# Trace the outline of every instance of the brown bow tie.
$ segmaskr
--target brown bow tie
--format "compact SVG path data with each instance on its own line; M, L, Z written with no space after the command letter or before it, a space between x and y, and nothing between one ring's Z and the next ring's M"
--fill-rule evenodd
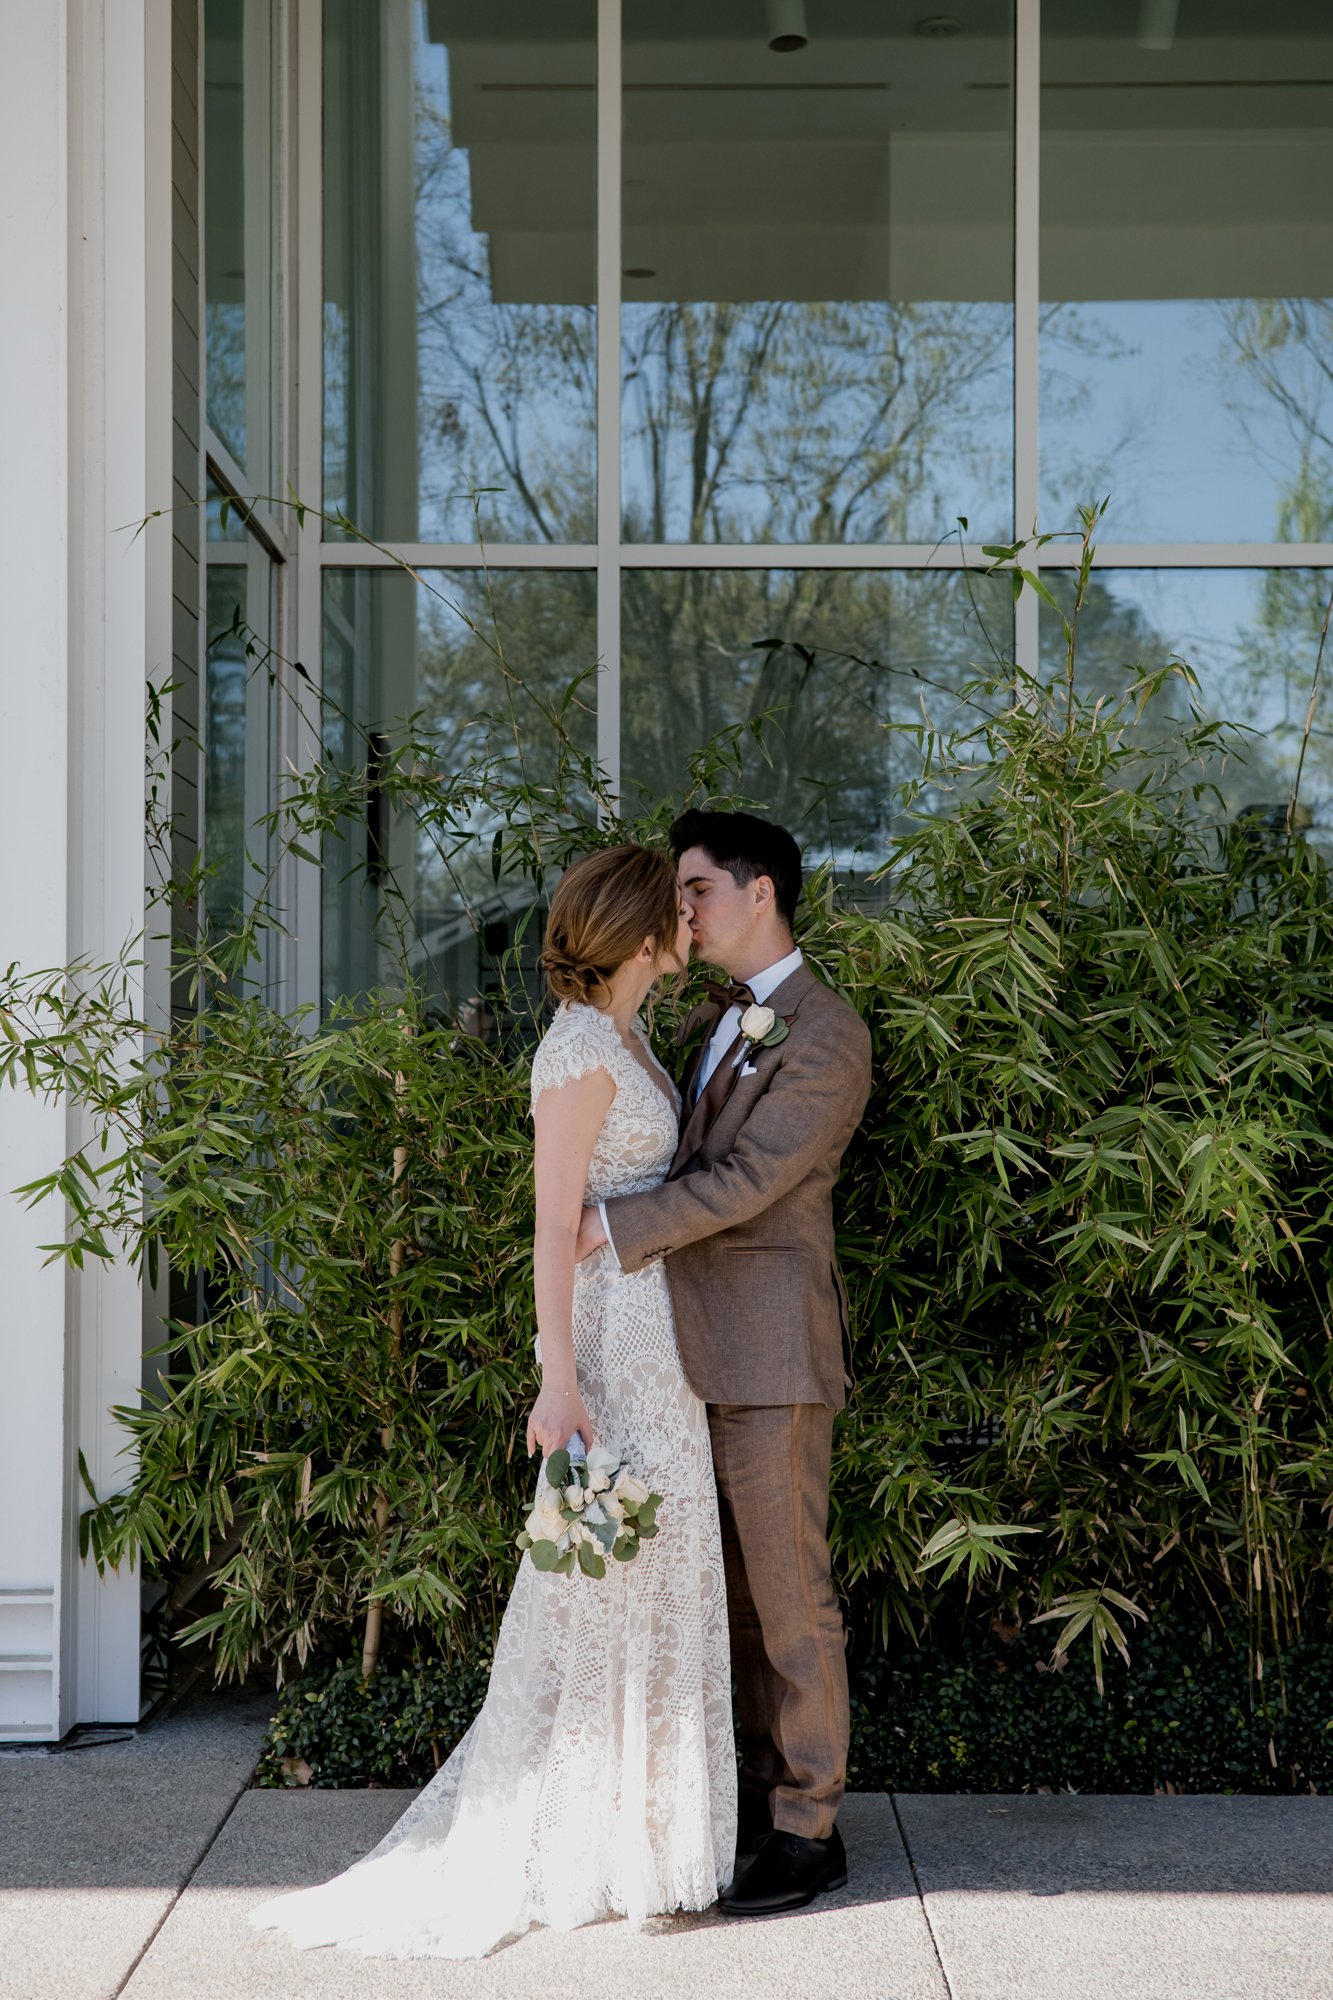
M723 1012L734 1006L743 1011L755 1003L752 989L743 982L733 981L725 985L719 982L709 982L707 988L708 997L717 1004Z

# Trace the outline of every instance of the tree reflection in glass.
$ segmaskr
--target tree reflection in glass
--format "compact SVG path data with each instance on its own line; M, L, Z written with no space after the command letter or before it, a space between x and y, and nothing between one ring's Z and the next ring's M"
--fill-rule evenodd
M1140 676L1175 660L1187 663L1198 680L1196 697L1183 677L1167 687L1136 725L1144 743L1173 737L1196 699L1203 714L1251 731L1242 757L1218 754L1197 776L1208 788L1196 802L1201 813L1235 819L1248 816L1273 829L1283 824L1302 755L1322 625L1333 575L1315 570L1173 570L1095 571L1079 623L1077 679L1084 694L1118 696ZM1333 839L1333 730L1317 709L1304 750L1297 829L1325 843ZM1041 662L1045 674L1062 673L1064 652L1058 619L1043 605L1041 623ZM1043 579L1066 611L1073 600L1072 576L1048 571Z
M480 525L490 539L541 542L591 539L595 518L595 11L591 0L522 0L501 10L467 1L325 0L325 90L325 505L344 509L362 531L391 540L474 541L473 493L485 488Z
M973 713L959 692L1011 654L1012 624L1009 580L947 572L683 570L627 572L624 579L623 758L628 793L680 799L688 788L690 758L710 737L726 729L738 731L739 788L796 833L811 866L831 860L841 872L859 878L883 862L900 819L899 786L922 776L924 755L911 727L947 729ZM927 782L917 803L922 811L941 808Z
M325 754L332 765L357 777L355 809L323 843L323 957L326 1000L363 992L395 978L404 957L438 1007L451 1015L474 995L494 989L530 899L520 877L495 881L491 841L499 823L482 802L468 820L452 827L423 824L376 796L375 765L403 741L405 720L412 717L416 740L429 743L435 768L448 777L491 757L512 782L549 788L558 754L548 711L596 661L595 584L590 572L519 570L424 572L431 590L399 570L326 570L324 600ZM594 755L596 690L590 675L564 713L576 755ZM535 957L536 932L527 938L527 957Z

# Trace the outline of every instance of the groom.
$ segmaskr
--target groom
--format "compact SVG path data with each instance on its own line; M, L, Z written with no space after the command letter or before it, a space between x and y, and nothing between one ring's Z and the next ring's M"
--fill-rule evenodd
M724 969L732 982L685 1024L703 1033L684 1074L681 1139L665 1184L584 1210L580 1257L607 1243L628 1274L665 1256L683 1368L708 1410L719 1499L742 1749L737 1865L721 1906L732 1916L761 1916L801 1907L846 1881L846 1856L835 1820L846 1782L848 1698L841 1615L830 1577L827 1520L833 1418L852 1383L846 1297L835 1259L831 1196L843 1152L862 1115L870 1086L870 1037L852 1006L813 975L793 943L792 923L802 883L799 849L787 830L746 813L687 811L670 831L697 956Z

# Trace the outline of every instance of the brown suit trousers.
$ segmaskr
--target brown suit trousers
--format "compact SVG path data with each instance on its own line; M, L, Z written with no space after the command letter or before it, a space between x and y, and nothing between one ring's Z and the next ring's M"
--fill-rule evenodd
M741 1752L740 1807L743 1824L768 1817L782 1831L823 1838L830 1833L845 1789L849 1709L841 1610L831 1581L827 1520L833 1411L823 1404L763 1406L710 1405L709 1419L719 1500Z
M607 1202L607 1228L622 1269L632 1272L665 1255L684 1372L708 1407L723 1537L742 1752L741 1811L757 1818L766 1810L780 1830L823 1838L831 1831L846 1782L848 1694L840 1608L831 1582L827 1521L833 1414L845 1402L852 1371L845 1296L835 1260L831 1194L844 1149L863 1113L870 1082L870 1036L853 1009L802 966L773 995L769 1004L788 1025L788 1037L772 1047L753 1049L693 1106L686 1102L680 1149L664 1186Z

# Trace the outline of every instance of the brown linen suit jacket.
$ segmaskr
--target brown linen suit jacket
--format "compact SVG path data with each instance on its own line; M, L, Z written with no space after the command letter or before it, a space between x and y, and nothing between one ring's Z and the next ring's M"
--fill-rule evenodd
M801 964L766 1002L790 1027L786 1038L773 1047L746 1048L744 1066L734 1069L721 1108L689 1105L690 1085L720 1010L703 1009L704 1039L685 1078L681 1142L665 1183L654 1190L612 1198L606 1205L608 1229L622 1269L630 1274L665 1255L683 1367L692 1388L707 1403L748 1405L845 1404L852 1377L846 1294L836 1262L831 1197L843 1152L863 1114L870 1086L871 1037L853 1007Z

